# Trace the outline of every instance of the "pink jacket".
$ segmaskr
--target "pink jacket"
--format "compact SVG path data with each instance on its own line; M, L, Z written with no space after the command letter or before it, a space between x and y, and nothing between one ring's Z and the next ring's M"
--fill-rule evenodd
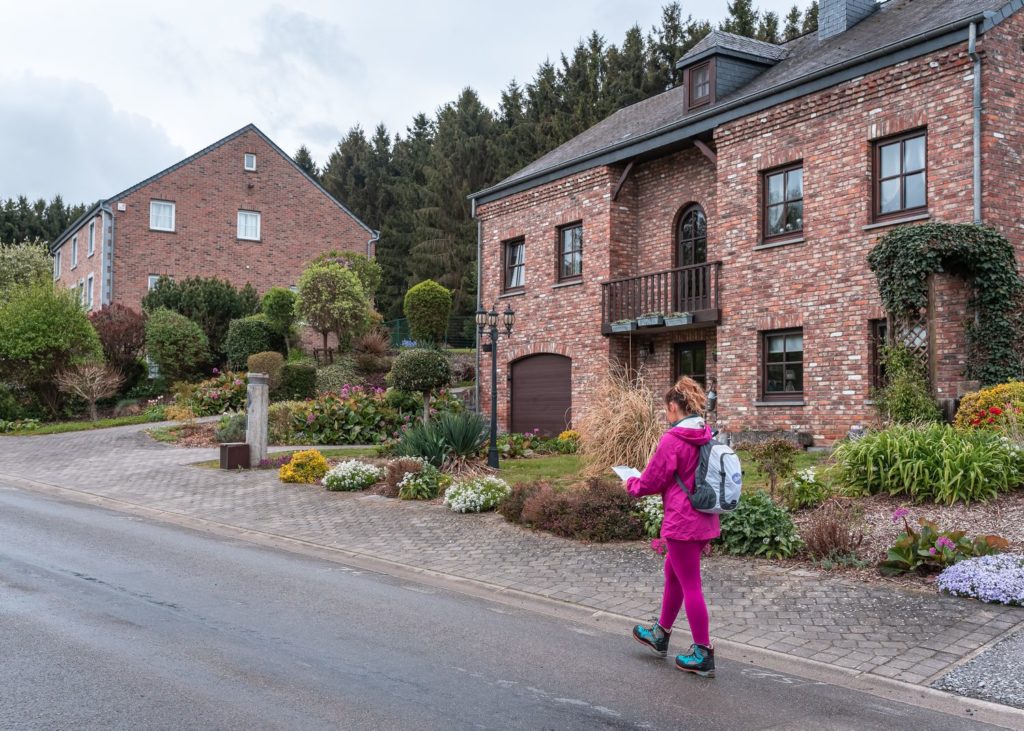
M712 439L711 430L700 417L689 417L664 433L654 455L639 478L631 476L626 483L627 492L636 497L658 494L662 495L665 513L660 537L679 540L708 540L718 537L720 532L718 515L698 512L692 507L687 496L679 486L674 477L677 472L689 491L693 491L700 447Z

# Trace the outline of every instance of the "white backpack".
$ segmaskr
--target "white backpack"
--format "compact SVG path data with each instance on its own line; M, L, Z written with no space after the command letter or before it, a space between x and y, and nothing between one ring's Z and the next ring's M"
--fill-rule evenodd
M732 512L738 506L742 488L742 472L740 460L732 448L713 439L701 447L698 466L696 471L694 491L690 492L677 473L675 478L680 487L687 494L693 508L700 512L712 514L722 514Z

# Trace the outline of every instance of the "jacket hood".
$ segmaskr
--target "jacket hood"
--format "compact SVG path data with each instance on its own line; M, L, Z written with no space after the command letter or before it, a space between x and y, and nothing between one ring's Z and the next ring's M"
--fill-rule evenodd
M690 416L677 423L669 429L668 433L679 440L692 445L701 446L709 442L712 438L711 429L707 425L703 418L696 416Z

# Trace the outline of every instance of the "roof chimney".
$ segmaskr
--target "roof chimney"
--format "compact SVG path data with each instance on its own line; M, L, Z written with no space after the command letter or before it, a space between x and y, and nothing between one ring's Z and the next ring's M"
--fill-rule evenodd
M818 29L819 40L825 40L846 31L875 11L877 4L874 0L821 0L819 8Z

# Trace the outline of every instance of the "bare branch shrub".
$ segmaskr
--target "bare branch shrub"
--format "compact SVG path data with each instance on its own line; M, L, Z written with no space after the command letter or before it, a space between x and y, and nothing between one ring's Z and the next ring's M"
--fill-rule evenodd
M119 371L102 363L85 363L62 370L55 376L55 381L60 391L78 396L87 402L91 421L97 421L96 401L115 395L123 382L123 376Z

